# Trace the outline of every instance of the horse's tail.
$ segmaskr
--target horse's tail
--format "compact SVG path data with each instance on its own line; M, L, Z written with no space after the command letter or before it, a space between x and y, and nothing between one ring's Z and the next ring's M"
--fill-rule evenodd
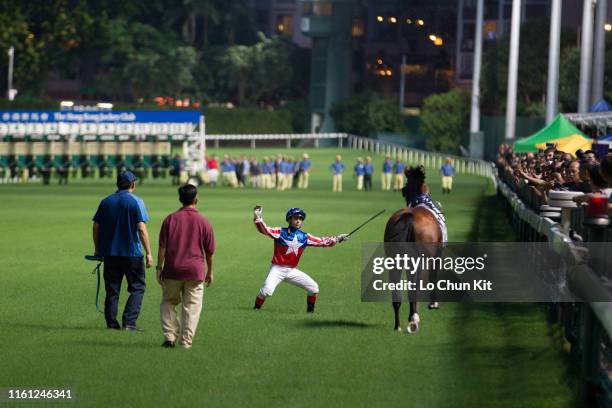
M391 216L386 225L384 237L384 242L415 242L415 237L413 221L413 215L411 211L407 209L402 209Z

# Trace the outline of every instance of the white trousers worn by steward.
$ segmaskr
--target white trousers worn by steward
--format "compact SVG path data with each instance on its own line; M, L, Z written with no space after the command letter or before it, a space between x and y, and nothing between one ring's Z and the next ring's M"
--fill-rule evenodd
M269 271L262 288L260 289L259 294L260 297L264 298L272 296L277 286L284 281L304 289L308 292L308 295L315 295L319 293L319 286L312 278L305 273L295 268L281 266L272 264Z

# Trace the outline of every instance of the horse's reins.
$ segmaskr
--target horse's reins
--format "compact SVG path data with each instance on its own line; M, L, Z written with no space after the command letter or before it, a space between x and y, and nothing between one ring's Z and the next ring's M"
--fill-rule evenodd
M97 264L92 271L92 274L97 274L97 284L95 302L96 309L101 313L103 313L99 306L100 281L100 269L103 262L104 261L102 257L94 255L86 255L85 258L87 260L99 262Z

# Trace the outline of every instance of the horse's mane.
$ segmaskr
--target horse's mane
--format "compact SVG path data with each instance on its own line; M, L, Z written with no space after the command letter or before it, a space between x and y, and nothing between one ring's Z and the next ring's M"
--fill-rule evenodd
M407 183L402 189L402 194L408 204L412 199L420 194L424 191L423 188L425 184L425 178L426 178L424 166L419 165L417 166L410 166L405 169L405 175L407 179Z

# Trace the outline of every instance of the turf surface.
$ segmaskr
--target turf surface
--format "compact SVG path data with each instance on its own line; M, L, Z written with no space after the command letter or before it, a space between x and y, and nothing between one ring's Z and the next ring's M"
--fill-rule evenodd
M541 309L534 305L507 305L443 304L439 311L422 311L422 329L416 337L394 332L391 305L360 302L360 244L381 241L386 217L379 217L344 244L330 249L307 248L299 267L320 283L321 292L314 316L305 315L305 293L291 285L280 285L261 311L251 311L252 303L266 274L272 252L272 241L256 232L252 224L252 206L262 203L267 224L281 225L287 207L301 206L309 213L303 229L318 235L345 233L383 207L390 212L404 204L398 193L380 191L378 176L372 193L356 192L349 172L345 177L345 192L333 195L328 170L336 149L309 150L314 163L310 190L284 192L226 188L202 189L199 207L214 225L218 246L215 258L216 283L205 292L205 305L192 350L160 348L162 337L159 322L160 291L151 268L147 273L147 289L139 322L145 333L130 333L105 330L103 316L94 309L95 277L89 273L94 264L84 261L82 256L92 252L91 218L100 200L114 190L112 181L75 181L67 186L0 185L0 291L0 387L39 388L72 387L78 406L229 406L289 406L293 407L334 406L437 406L564 407L574 404L564 359L551 337ZM471 176L457 176L451 196L441 196L437 174L431 170L429 181L434 197L443 202L451 241L513 239L487 180ZM175 190L167 180L148 181L135 192L145 200L151 219L148 226L156 256L158 230L164 217L179 207ZM351 168L358 152L343 150L345 162ZM258 157L278 151L256 150ZM375 169L379 171L382 159L375 157ZM123 292L120 311L127 296Z

